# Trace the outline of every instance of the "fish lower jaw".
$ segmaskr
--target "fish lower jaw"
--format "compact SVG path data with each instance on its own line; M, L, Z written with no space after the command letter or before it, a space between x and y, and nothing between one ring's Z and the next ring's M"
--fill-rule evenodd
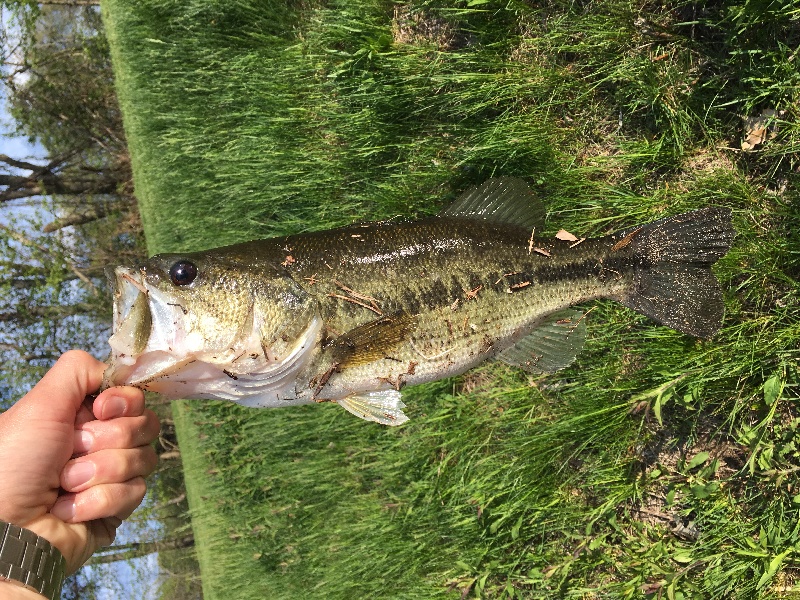
M190 398L223 400L232 401L247 406L273 407L305 403L312 400L302 398L295 388L295 374L292 370L281 369L279 363L264 364L259 372L236 372L229 364L212 362L193 356L175 358L168 364L147 361L147 357L140 356L134 365L115 364L106 379L124 378L127 385L158 393L168 399Z
M296 389L297 376L309 363L314 355L322 323L321 319L315 316L287 355L275 359L271 355L267 357L260 345L241 349L234 357L229 350L177 353L165 350L150 350L137 355L132 365L129 357L116 357L103 379L110 385L124 384L159 393L168 399L191 398L229 400L247 406L272 407L306 403L313 401L305 391Z

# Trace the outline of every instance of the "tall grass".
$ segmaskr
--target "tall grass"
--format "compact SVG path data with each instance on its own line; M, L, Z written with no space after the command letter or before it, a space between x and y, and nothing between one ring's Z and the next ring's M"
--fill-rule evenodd
M711 341L695 341L604 301L591 313L589 341L575 366L538 380L494 363L467 375L403 391L412 421L397 430L360 422L334 405L258 411L212 401L178 404L178 424L207 597L211 598L654 597L776 597L797 592L800 496L797 486L798 314L798 93L795 55L800 39L797 10L792 2L657 5L645 2L548 3L428 2L400 4L367 0L320 3L107 0L104 6L147 239L152 252L200 249L256 237L332 227L356 220L433 214L465 187L496 174L523 176L550 207L549 228L593 236L669 213L715 204L732 207L739 238L717 270L726 292L726 327ZM743 118L757 116L772 109L766 140L749 153L740 148L750 131Z

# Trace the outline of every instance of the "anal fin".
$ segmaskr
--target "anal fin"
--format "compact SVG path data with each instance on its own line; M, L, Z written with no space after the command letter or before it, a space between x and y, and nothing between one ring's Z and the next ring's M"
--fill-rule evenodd
M535 374L555 372L568 366L573 362L585 343L586 334L585 315L582 311L568 309L548 316L546 320L514 345L501 352L497 357L501 362L518 367Z
M366 392L352 395L336 401L346 410L362 419L390 426L398 426L409 420L402 410L406 406L401 400L401 393L395 390Z

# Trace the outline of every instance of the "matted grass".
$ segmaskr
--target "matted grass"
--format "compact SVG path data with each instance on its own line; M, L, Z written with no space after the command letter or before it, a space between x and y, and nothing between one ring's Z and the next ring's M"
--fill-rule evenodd
M800 40L797 8L788 3L663 7L645 2L551 3L390 3L371 0L325 3L107 0L104 7L147 239L152 252L194 250L257 237L331 227L355 220L433 214L465 187L493 175L523 176L550 207L549 227L592 236L667 214L718 203L733 208L739 237L717 270L726 291L726 326L711 342L700 342L658 326L616 304L600 302L591 314L587 347L573 367L537 381L494 363L459 378L404 390L410 422L395 430L360 421L333 405L258 411L213 401L179 404L177 421L207 598L642 597L688 598L782 596L794 593L800 543L797 430L798 290L798 78L794 55ZM772 115L763 143L744 153L739 141L758 132L741 118Z

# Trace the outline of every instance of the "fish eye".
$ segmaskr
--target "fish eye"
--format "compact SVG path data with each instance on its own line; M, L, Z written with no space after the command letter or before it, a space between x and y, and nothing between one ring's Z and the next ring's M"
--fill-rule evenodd
M170 278L173 284L177 286L185 286L191 284L197 276L198 272L196 265L188 261L179 261L172 266L169 271Z

